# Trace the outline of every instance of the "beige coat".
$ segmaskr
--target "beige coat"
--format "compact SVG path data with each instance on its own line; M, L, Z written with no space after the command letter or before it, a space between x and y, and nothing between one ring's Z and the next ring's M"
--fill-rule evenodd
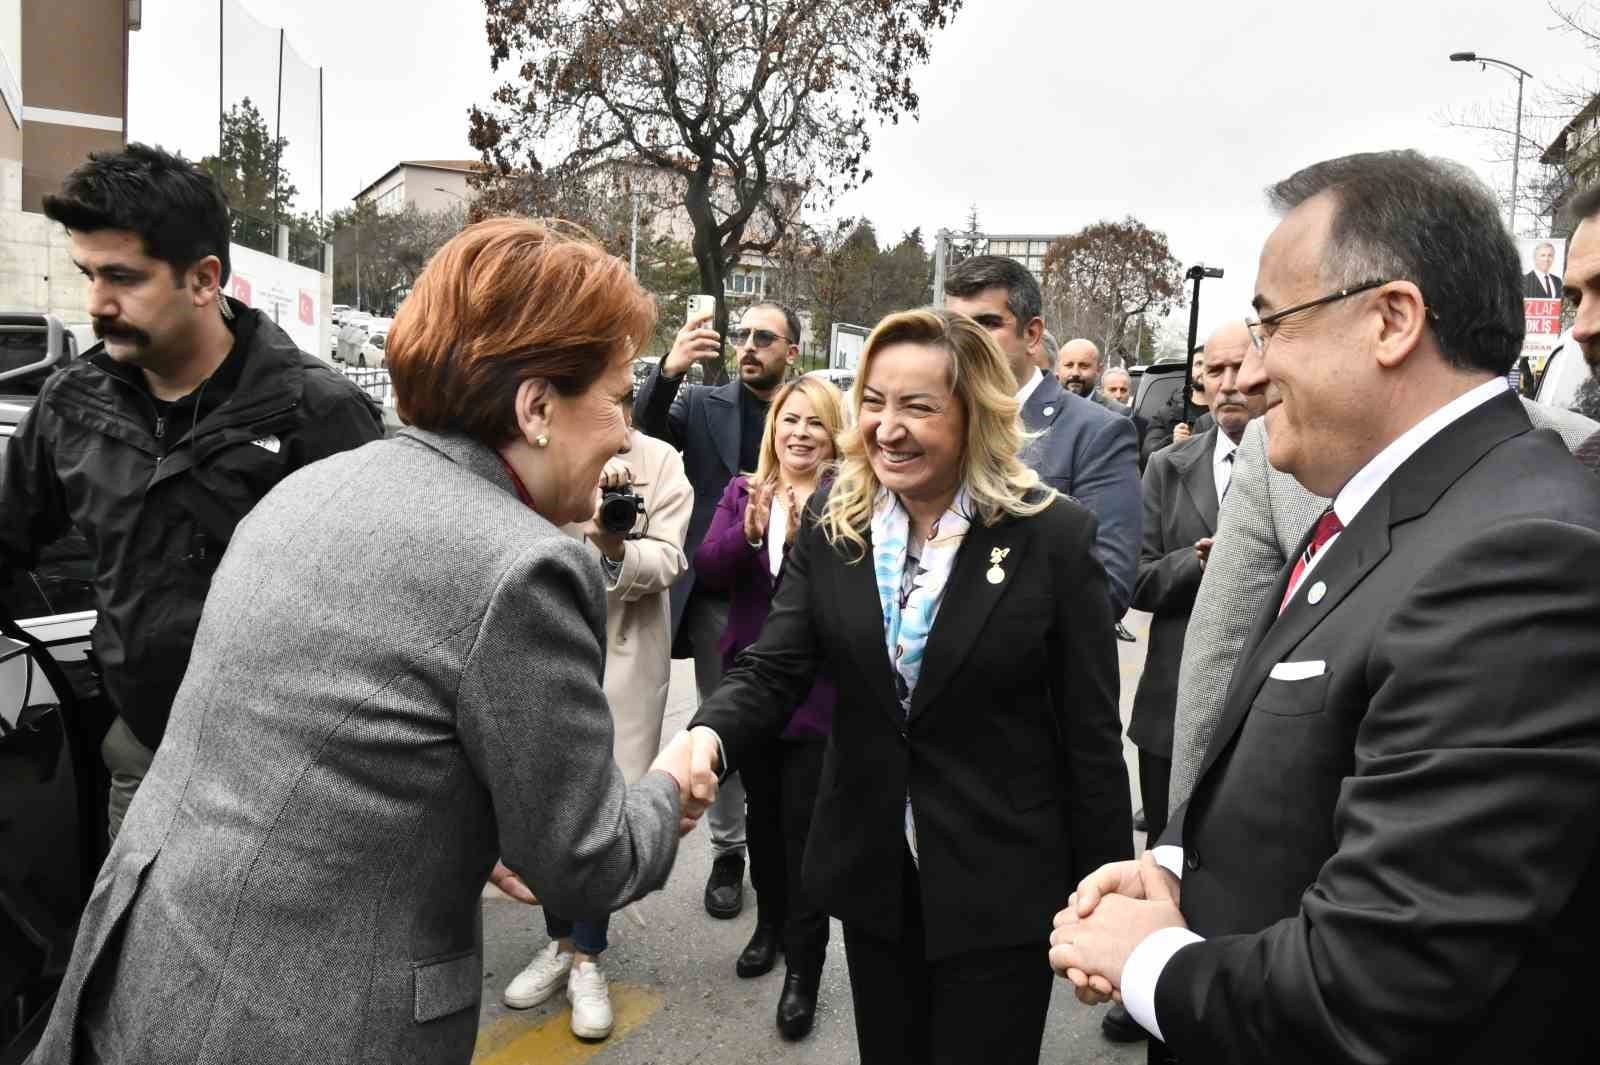
M671 642L669 589L688 566L683 545L693 505L693 492L677 450L636 430L631 433L629 453L621 457L632 469L637 492L645 502L648 514L636 525L635 532L647 530L645 537L625 542L623 564L616 586L607 590L607 652L603 685L615 724L614 757L629 784L644 776L658 751L670 677ZM581 536L580 526L567 526L568 531Z

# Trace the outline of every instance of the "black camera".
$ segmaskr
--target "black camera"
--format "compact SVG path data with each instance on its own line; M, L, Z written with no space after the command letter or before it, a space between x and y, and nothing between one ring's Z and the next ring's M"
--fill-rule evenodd
M639 517L647 512L643 499L634 492L630 486L603 489L597 515L597 524L608 533L615 535L625 535L631 531Z

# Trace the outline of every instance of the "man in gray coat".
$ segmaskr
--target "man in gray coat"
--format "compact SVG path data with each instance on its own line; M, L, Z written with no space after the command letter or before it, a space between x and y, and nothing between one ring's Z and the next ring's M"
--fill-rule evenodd
M1266 459L1266 420L1257 418L1246 430L1236 456L1227 498L1221 507L1218 529L1189 621L1180 668L1168 809L1175 812L1188 800L1220 714L1236 661L1262 604L1285 564L1330 502L1303 488L1292 476L1273 469ZM1534 428L1555 430L1572 451L1600 426L1584 416L1522 400Z

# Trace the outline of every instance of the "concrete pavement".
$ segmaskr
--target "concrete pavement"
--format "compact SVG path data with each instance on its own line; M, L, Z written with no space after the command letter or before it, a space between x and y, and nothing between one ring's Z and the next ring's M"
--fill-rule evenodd
M783 979L782 963L764 977L746 981L735 976L734 961L754 928L754 897L746 882L746 909L735 921L714 920L706 914L700 901L710 866L709 844L702 826L683 841L674 873L665 888L613 918L604 967L609 977L617 1025L609 1041L588 1044L571 1035L564 994L526 1012L506 1009L499 1000L504 985L547 941L541 912L486 888L483 907L485 968L480 1033L475 1061L480 1065L557 1065L593 1061L602 1065L742 1065L758 1061L776 1065L840 1065L856 1060L852 1009L840 930L834 922L814 1033L799 1043L784 1042L775 1029L774 1014ZM1040 1061L1048 1065L1134 1065L1145 1060L1144 1044L1118 1046L1103 1039L1099 1030L1100 1012L1079 1005L1064 982L1057 982ZM1133 612L1125 621L1140 641L1118 644L1122 670L1122 717L1126 723L1144 656L1149 616ZM670 736L685 726L696 706L691 663L676 662L663 735ZM1138 805L1135 755L1124 742L1135 809ZM1047 929L1041 931L1041 950L1046 949Z

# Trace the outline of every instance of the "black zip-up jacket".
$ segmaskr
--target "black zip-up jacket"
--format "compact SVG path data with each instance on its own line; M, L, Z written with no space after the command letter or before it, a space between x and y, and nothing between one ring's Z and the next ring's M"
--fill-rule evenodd
M216 372L191 394L169 405L156 404L137 367L117 363L98 345L50 378L5 450L0 486L0 555L9 567L30 568L41 549L75 525L86 539L94 567L97 616L92 642L104 689L113 706L143 744L157 748L186 667L209 583L237 524L282 478L310 462L382 437L382 411L363 391L324 363L300 351L286 333L261 313L231 299L235 346Z

